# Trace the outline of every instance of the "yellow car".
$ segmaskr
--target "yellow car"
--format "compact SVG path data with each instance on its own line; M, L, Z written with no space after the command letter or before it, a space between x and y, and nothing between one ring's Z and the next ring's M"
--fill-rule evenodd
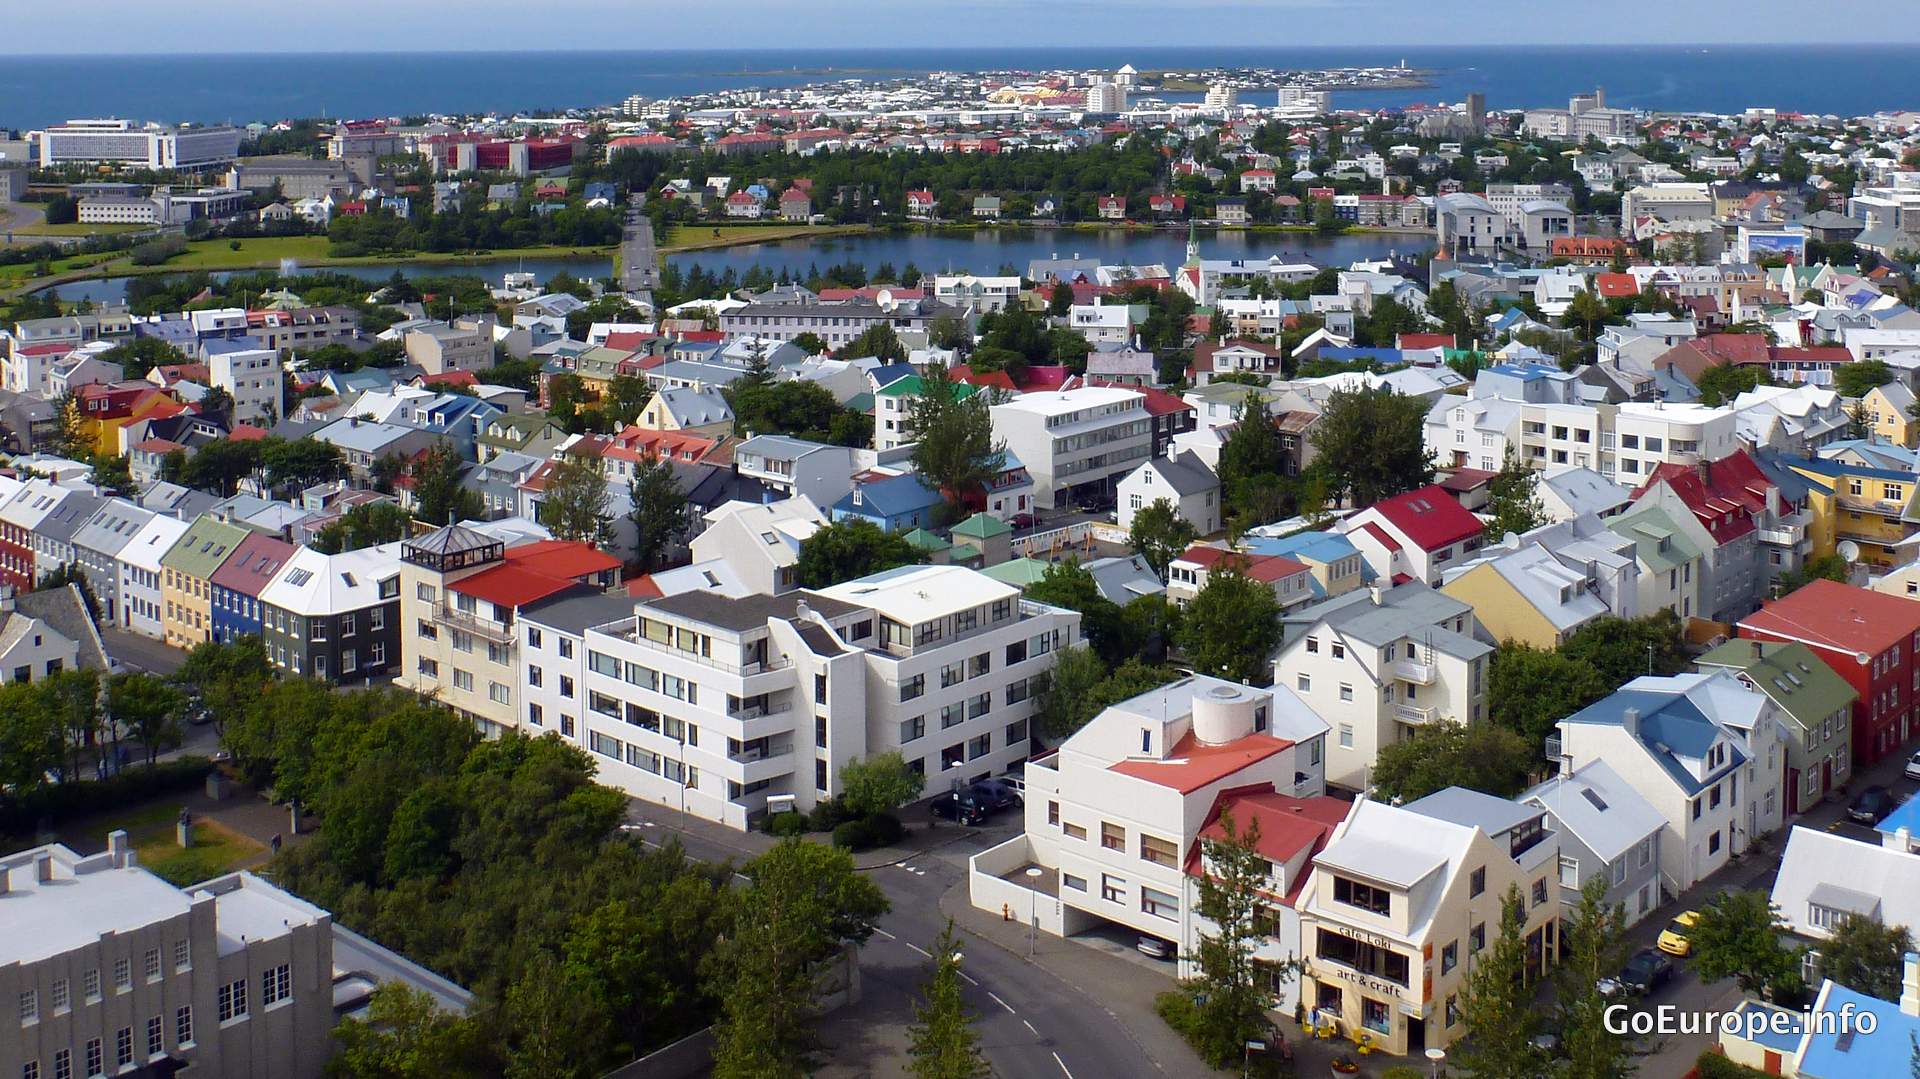
M1691 947L1689 933L1699 918L1698 911L1687 911L1676 916L1666 929L1662 931L1657 940L1657 947L1662 951L1675 956L1685 957L1690 954Z

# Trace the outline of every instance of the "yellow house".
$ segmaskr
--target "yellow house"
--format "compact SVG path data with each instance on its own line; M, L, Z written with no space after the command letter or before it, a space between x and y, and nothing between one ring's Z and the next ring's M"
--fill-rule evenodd
M1538 544L1525 544L1509 551L1496 551L1445 582L1441 591L1471 606L1479 623L1495 641L1518 643L1541 649L1555 649L1581 626L1608 613L1607 606L1590 586L1585 574L1560 562L1550 551Z
M165 390L141 382L114 384L90 384L75 388L62 423L98 455L110 457L127 453L121 437L122 430L137 421L155 416L170 415L183 410L183 406Z
M1841 460L1787 458L1781 462L1812 482L1808 505L1813 519L1809 529L1810 559L1835 554L1842 542L1854 544L1859 560L1886 570L1907 560L1897 545L1920 531L1920 506L1916 506L1916 477L1910 473L1866 466Z
M164 638L169 645L188 648L212 639L212 595L211 576L231 556L248 533L245 529L202 515L160 559Z
M1911 449L1920 446L1920 422L1911 414L1916 399L1914 394L1904 383L1896 381L1877 387L1861 398L1859 407L1864 410L1874 436L1900 446Z

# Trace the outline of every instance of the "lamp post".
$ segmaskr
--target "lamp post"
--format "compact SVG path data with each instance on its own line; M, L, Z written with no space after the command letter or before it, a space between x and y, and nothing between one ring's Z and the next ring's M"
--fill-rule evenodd
M1044 875L1044 871L1036 866L1031 866L1024 872L1029 881L1029 945L1027 958L1030 962L1034 957L1037 922L1037 893L1038 879Z

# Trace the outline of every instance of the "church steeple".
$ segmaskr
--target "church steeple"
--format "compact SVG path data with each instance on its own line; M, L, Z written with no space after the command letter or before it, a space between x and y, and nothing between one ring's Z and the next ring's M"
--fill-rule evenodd
M1201 262L1197 234L1196 224L1190 219L1189 226L1189 235L1186 247L1186 257L1185 266L1196 266Z

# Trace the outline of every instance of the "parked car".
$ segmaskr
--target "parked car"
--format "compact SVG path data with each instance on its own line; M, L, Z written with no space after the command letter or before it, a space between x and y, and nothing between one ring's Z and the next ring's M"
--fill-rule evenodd
M1029 512L1013 515L1008 521L1009 525L1016 530L1023 530L1035 527L1037 523L1037 517Z
M930 804L930 810L935 816L956 821L963 825L975 825L983 823L987 817L986 809L962 792L946 792L934 798Z
M1023 806L1023 799L1018 789L1011 783L1003 779L989 779L972 783L965 792L988 814L1005 809Z
M1146 955L1156 959L1169 960L1175 959L1176 949L1172 943L1160 938L1148 935L1142 935L1137 938L1136 949Z
M1625 993L1644 995L1663 985L1671 979L1673 972L1673 963L1656 949L1640 949L1626 962L1618 975L1600 980L1597 987L1602 994L1610 997Z
M1903 773L1906 778L1920 780L1920 752L1916 752L1905 765Z
M1876 824L1890 813L1899 804L1890 790L1883 785L1876 784L1865 788L1852 800L1847 809L1848 817L1855 822L1871 826Z
M1668 954L1683 957L1691 953L1690 932L1699 919L1699 912L1690 910L1677 915L1669 925L1658 937L1656 944L1659 950Z

